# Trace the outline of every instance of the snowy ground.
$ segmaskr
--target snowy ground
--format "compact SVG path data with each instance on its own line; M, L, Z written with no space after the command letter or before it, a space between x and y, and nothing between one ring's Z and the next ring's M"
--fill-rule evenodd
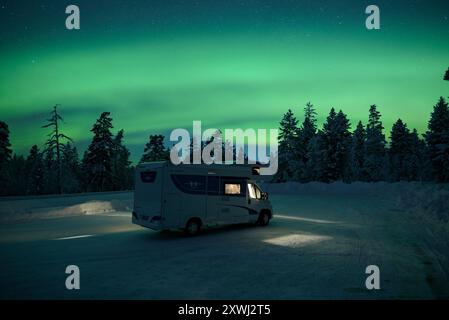
M316 184L265 185L275 209L275 216L268 227L236 226L207 230L198 237L186 238L178 233L159 233L132 225L129 210L132 204L132 193L111 193L58 197L11 198L0 200L0 298L102 298L183 299L332 299L449 298L447 230L436 226L444 226L442 212L447 204L446 189L435 191L433 186L422 187L406 184L332 184ZM65 267L71 264L79 265L81 273L81 289L76 291L65 290ZM365 290L365 267L372 264L379 265L381 274L381 289L376 291Z

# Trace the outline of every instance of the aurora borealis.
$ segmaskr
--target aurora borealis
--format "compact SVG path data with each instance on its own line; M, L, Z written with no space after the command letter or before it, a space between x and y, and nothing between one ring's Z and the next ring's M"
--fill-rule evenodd
M14 153L25 154L33 144L43 145L47 133L41 127L54 104L61 104L60 111L65 120L63 131L74 139L81 152L90 140L92 125L102 111L110 111L114 121L114 130L125 129L125 143L131 149L133 160L138 159L150 134L162 133L166 135L174 128L191 128L193 120L201 120L204 127L235 128L276 128L283 113L291 107L301 121L303 106L310 100L317 109L320 125L332 106L348 114L353 128L360 119L366 123L369 105L377 103L388 136L393 122L401 118L411 127L424 134L430 113L439 96L448 96L449 82L441 80L449 64L449 3L445 1L318 1L283 0L237 1L175 0L157 1L0 1L0 118L9 124ZM65 6L77 3L81 12L81 30L65 30ZM370 4L379 5L381 13L381 30L365 29L365 7Z

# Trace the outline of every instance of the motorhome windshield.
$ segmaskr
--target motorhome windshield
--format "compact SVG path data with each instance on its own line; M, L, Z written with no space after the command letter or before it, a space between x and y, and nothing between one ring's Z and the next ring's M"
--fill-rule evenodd
M248 187L249 193L250 198L257 199L261 199L262 195L262 191L260 189L256 184L252 183L248 183Z

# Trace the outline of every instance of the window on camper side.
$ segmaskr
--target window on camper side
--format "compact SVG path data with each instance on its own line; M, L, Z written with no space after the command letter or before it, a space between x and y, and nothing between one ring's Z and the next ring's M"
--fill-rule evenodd
M241 185L236 183L225 183L224 186L224 191L225 195L239 195L241 192Z
M219 193L219 177L217 176L208 176L207 179L207 193L210 195L218 195Z
M242 197L246 196L246 181L243 179L235 178L237 179L231 179L223 178L222 183L222 192L224 195L237 196L242 196Z
M154 171L145 171L147 172L142 172L140 173L141 181L144 183L153 183L155 181L156 177L156 172Z
M206 177L198 175L171 175L173 182L177 188L186 193L195 194L205 194L206 190Z

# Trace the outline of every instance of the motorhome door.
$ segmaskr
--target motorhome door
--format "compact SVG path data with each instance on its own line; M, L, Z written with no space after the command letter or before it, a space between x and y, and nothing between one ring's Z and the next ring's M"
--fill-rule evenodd
M220 184L220 193L221 195L219 204L220 206L220 210L219 214L220 218L220 222L225 223L243 223L249 221L249 211L247 203L246 190L247 190L246 183L246 179L242 178L222 177Z

